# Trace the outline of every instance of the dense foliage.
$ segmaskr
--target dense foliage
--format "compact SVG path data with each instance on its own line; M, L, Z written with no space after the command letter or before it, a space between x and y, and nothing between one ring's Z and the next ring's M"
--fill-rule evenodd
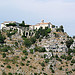
M25 22L23 20L22 23L19 24L19 26L24 27L29 27L29 25L25 25Z
M14 23L8 23L10 24L6 24L6 26L18 26Z
M15 30L14 31L10 33L11 32L7 32L7 36L10 37L15 34L18 30L17 29Z
M71 38L70 40L66 41L66 45L69 49L72 43L73 45L74 40Z
M63 26L61 25L60 27L56 29L56 32L64 32Z
M34 50L37 51L42 52L46 52L46 49L43 47L35 47Z
M2 35L0 31L0 43L4 43L5 37L3 36Z
M51 32L51 29L47 27L44 29L41 27L37 30L39 31L36 31L35 37L38 39L38 38L46 36L47 37L49 35L47 34Z

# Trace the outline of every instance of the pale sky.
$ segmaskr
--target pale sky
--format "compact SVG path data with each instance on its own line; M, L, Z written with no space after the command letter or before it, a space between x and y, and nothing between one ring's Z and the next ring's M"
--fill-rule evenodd
M66 32L71 36L75 35L75 0L0 0L0 23L2 23L4 21L14 21L21 22L23 19L27 24L31 24L34 25L39 22L41 22L42 18L43 20L44 18L45 22L51 22L53 24L58 26L63 25Z

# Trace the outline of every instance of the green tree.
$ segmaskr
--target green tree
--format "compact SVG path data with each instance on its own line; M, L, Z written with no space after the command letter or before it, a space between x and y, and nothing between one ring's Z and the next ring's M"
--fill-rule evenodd
M31 37L30 40L32 43L33 44L36 42L36 38L35 37Z
M55 25L52 25L52 28L55 28Z
M31 42L29 39L25 39L24 42L24 43L26 47L30 47L32 43Z
M0 33L0 43L4 43L5 37L2 36L1 31Z
M30 53L33 54L34 52L34 50L32 49L30 49Z
M21 24L18 24L20 25L18 26L25 27L25 22L23 20Z
M4 59L6 56L6 54L4 53L2 55Z
M7 65L7 68L11 69L11 66L9 65Z
M70 40L66 41L66 45L69 49L72 43L73 45L74 40L71 38Z

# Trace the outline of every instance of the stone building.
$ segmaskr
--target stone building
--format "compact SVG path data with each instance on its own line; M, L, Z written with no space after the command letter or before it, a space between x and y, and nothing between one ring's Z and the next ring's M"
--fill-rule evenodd
M41 23L37 23L36 25L31 25L30 28L33 29L37 29L38 30L41 26L44 30L45 28L46 27L53 29L52 28L52 24L50 22L46 23L45 24L44 20L42 20Z

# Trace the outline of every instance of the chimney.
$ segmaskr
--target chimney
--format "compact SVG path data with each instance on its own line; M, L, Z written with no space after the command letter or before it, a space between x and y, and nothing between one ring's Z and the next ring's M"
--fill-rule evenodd
M40 21L43 23L44 23L44 20Z

